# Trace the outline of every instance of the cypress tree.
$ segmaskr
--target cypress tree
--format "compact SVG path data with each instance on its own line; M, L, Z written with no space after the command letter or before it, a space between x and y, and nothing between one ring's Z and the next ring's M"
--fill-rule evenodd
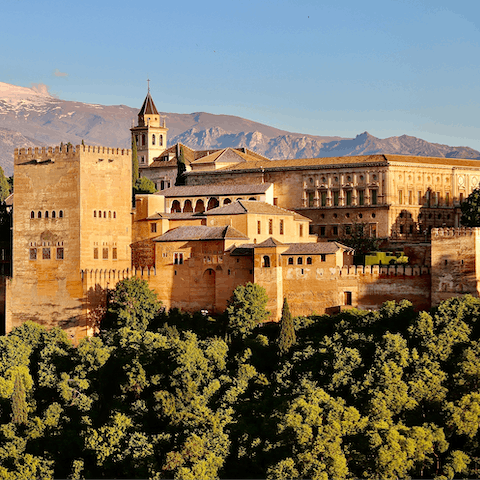
M17 373L15 377L15 381L14 386L12 397L12 419L13 423L20 424L25 424L27 421L27 408L25 387L21 375Z
M185 184L185 180L183 176L186 170L185 158L184 157L183 147L180 147L180 154L178 158L177 159L177 175L175 183L175 186L183 185Z
M0 202L4 202L6 198L10 195L10 185L8 180L4 173L3 169L4 168L0 167Z
M278 340L278 347L281 355L286 354L295 343L296 339L293 319L290 312L288 302L285 296L282 309L281 328Z
M139 177L139 166L138 161L137 146L135 136L133 136L132 143L132 186L134 187Z

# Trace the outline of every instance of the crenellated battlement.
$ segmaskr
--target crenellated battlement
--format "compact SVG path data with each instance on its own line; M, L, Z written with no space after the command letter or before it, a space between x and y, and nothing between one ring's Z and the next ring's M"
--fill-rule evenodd
M51 159L52 156L62 155L68 158L72 158L80 153L86 153L112 155L120 155L131 156L131 149L127 149L101 146L79 145L64 145L62 146L57 146L21 148L14 149L14 155L15 163L21 163L26 161L37 160L37 162L42 162Z
M344 277L378 276L387 277L404 276L413 277L417 276L430 275L430 268L426 266L390 265L379 266L379 265L364 266L358 265L350 265L348 266L329 268L325 274L329 279L333 276ZM330 277L327 276L329 272Z
M475 235L476 232L480 232L480 228L476 227L461 227L459 228L433 228L431 232L431 237L452 237L471 236Z

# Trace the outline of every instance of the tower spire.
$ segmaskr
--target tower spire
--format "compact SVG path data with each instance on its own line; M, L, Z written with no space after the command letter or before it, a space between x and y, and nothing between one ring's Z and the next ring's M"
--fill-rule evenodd
M147 93L149 94L150 92L150 87L149 82L150 84L150 79L147 79L148 91Z

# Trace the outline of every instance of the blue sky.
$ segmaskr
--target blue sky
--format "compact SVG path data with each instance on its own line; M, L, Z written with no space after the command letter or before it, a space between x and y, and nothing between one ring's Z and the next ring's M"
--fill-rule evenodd
M281 1L158 1L144 0L140 2L112 1L2 0L0 81L28 87L39 82L48 85L49 91L66 100L140 107L146 93L148 77L156 105L162 111L183 113L200 112L236 115L294 132L351 137L364 131L381 138L405 134L440 143L469 146L480 150L480 1L406 0Z

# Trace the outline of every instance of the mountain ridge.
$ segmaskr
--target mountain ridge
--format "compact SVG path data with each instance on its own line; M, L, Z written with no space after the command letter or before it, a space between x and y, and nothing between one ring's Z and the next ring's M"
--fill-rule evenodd
M243 146L273 159L328 157L385 153L455 158L480 159L480 152L469 147L456 147L428 142L419 138L405 135L380 139L364 131L353 138L313 135L290 132L236 116L198 112L187 114L160 112L165 118L169 131L168 146L180 142L194 149L211 149ZM0 164L8 176L13 173L13 148L53 145L69 142L79 144L83 141L87 144L126 148L130 146L130 136L129 129L137 119L138 109L122 105L109 106L62 100L50 94L46 86L39 84L32 88L20 87L0 82Z

